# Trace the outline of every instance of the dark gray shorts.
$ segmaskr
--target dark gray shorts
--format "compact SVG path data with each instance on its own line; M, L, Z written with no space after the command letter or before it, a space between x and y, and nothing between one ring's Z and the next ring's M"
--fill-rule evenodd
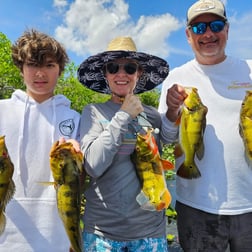
M176 202L176 209L178 216L177 221L179 240L181 246L185 252L226 252L229 246L230 252L252 252L252 213L248 213L239 215L220 215L210 214L194 208L189 207L179 202Z

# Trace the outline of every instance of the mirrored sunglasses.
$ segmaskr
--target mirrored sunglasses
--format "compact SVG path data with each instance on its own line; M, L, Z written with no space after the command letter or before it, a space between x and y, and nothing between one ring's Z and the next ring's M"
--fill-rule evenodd
M120 64L115 62L110 62L105 65L105 69L108 73L112 74L116 74L119 71L120 67L123 67L124 71L128 74L130 74L130 75L135 73L136 72L138 68L138 64L133 62L129 62L124 64Z
M195 23L191 25L188 26L188 28L192 30L194 34L201 35L205 33L207 29L207 27L210 27L210 30L215 33L221 32L223 30L226 23L226 21L220 20L214 20L216 21L208 22L201 22Z

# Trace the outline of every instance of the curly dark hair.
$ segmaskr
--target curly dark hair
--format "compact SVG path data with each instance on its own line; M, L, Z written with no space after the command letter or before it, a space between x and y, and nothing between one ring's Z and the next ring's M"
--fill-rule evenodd
M33 29L32 30L28 30L24 32L22 36L12 45L12 58L15 65L19 68L22 73L23 69L23 66L27 61L36 63L40 66L44 66L48 57L52 58L58 65L59 63L60 75L64 70L65 66L69 61L68 56L63 46L57 41L53 38L46 34Z

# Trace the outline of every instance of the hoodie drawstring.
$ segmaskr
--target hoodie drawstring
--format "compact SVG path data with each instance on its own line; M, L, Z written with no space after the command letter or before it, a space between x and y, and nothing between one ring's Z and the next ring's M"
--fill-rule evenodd
M24 108L24 112L23 114L22 121L20 123L21 126L20 129L18 141L18 159L17 164L18 162L17 171L17 175L20 176L21 174L21 163L22 151L24 132L26 117L28 109L29 100L29 96L26 96Z

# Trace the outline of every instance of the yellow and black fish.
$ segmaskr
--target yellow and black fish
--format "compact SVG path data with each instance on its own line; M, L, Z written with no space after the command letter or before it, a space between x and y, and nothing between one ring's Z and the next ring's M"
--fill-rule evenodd
M132 160L136 166L136 170L141 182L142 186L141 192L137 195L136 199L139 204L143 209L153 211L160 211L168 207L171 201L171 197L170 193L167 188L164 174L164 170L167 170L175 168L173 164L167 160L161 159L157 145L151 129L146 132L138 132L136 145L134 153L132 155Z
M57 142L51 147L50 158L50 162L51 170L53 175L55 188L57 193L57 202L58 212L61 219L64 225L64 227L70 241L71 246L71 250L75 252L81 252L83 247L82 242L82 235L80 223L81 199L81 177L84 173L83 164L83 156L81 152L76 152L71 142L67 142L60 144Z
M244 99L241 106L240 113L240 117L239 130L241 137L242 137L245 149L246 159L251 166L252 162L252 91L250 90L251 91L247 91Z
M199 96L197 88L193 87L186 87L185 89L188 95L184 101L183 108L182 106L181 116L176 124L180 124L179 131L179 144L185 157L184 161L179 168L177 172L177 175L183 178L190 179L197 178L201 176L201 174L195 162L195 155L201 160L204 154L204 146L203 137L206 125L206 115L208 110L206 106L202 102Z
M14 166L10 158L5 142L5 136L0 136L0 235L4 232L6 224L5 209L7 204L11 199L13 196L15 192L15 186L14 182L12 178L14 170Z

